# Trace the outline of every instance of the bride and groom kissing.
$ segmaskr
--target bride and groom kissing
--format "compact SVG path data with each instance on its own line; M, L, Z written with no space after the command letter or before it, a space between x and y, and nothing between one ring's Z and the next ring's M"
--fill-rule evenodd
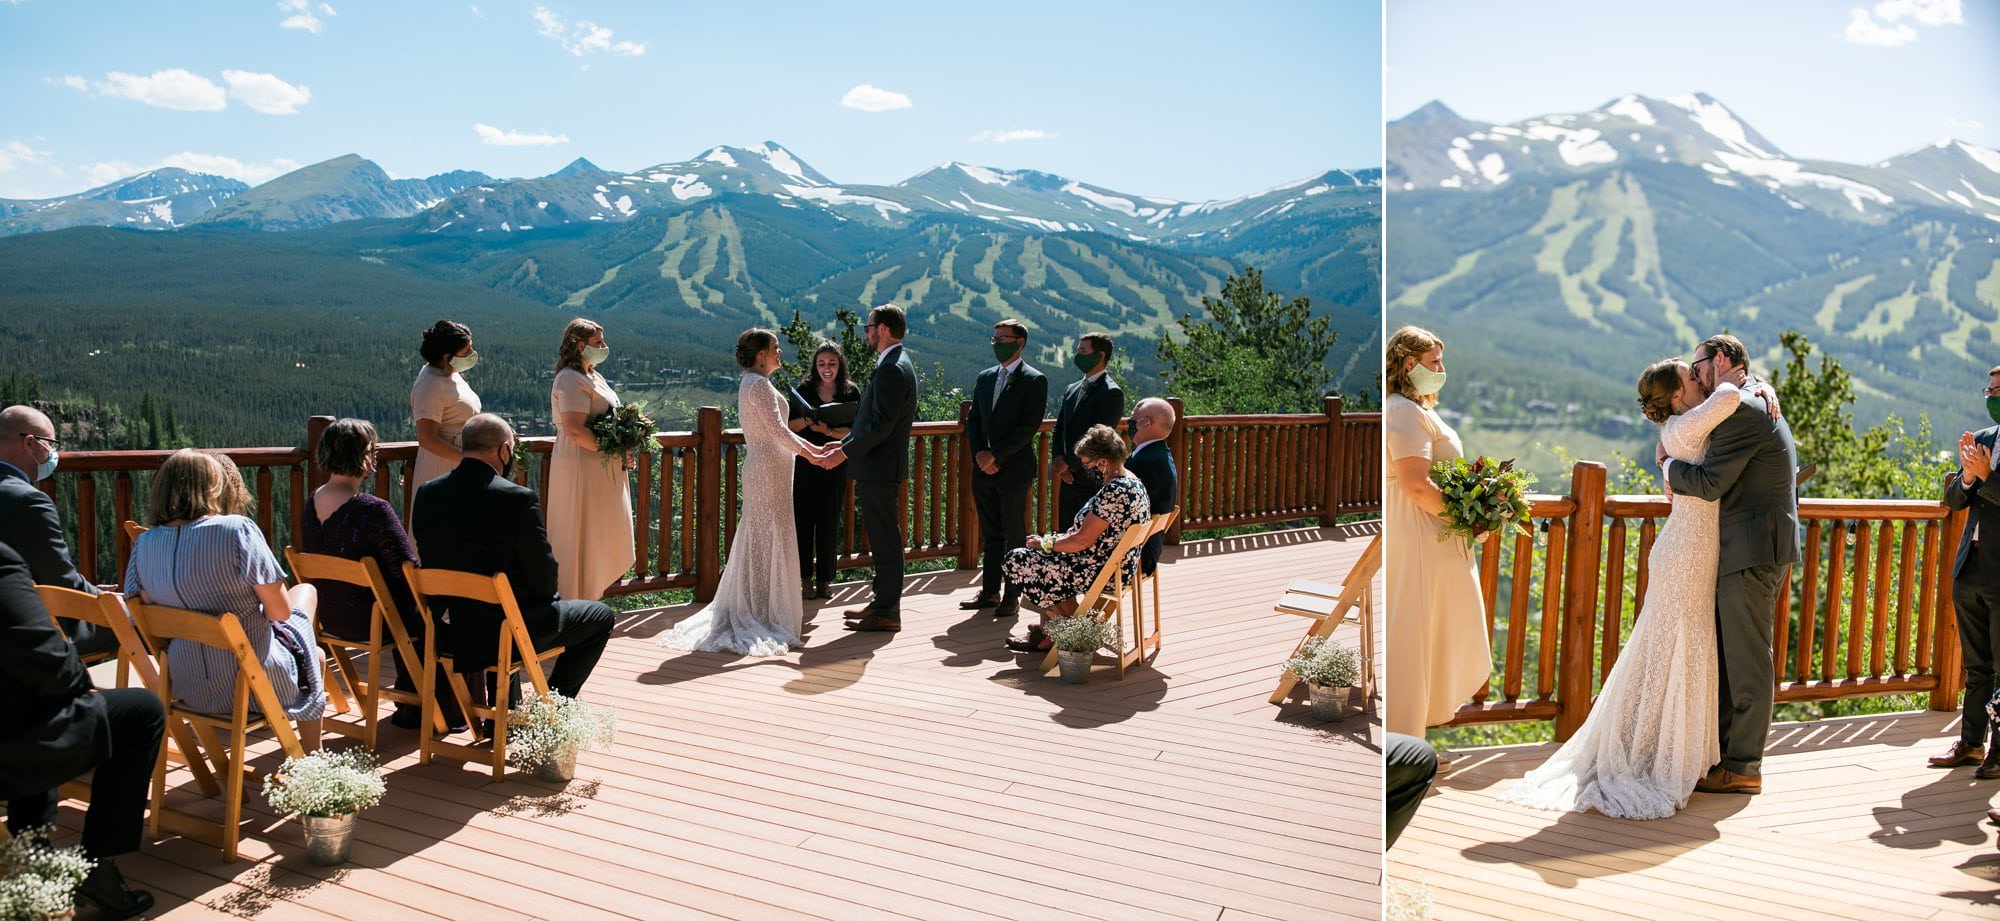
M900 629L904 539L896 506L900 483L908 476L908 443L918 404L915 370L902 345L907 323L901 307L885 305L872 308L862 329L867 343L879 357L846 436L821 448L802 438L787 424L788 401L770 379L785 360L775 331L755 327L739 335L735 356L740 368L738 414L746 448L741 479L743 505L713 602L660 638L660 646L683 651L708 652L725 651L758 656L781 655L802 645L803 599L798 588L799 554L793 513L794 457L802 457L825 470L845 465L855 485L855 501L873 557L872 602L847 613L848 630L889 633Z
M1551 759L1506 789L1503 801L1560 811L1596 811L1630 820L1668 818L1696 792L1754 794L1761 791L1761 759L1774 708L1773 612L1781 584L1799 558L1796 447L1770 384L1750 374L1744 344L1726 333L1705 339L1688 362L1673 358L1647 367L1637 383L1643 413L1662 428L1656 458L1672 509L1649 551L1649 577L1637 622L1583 725Z

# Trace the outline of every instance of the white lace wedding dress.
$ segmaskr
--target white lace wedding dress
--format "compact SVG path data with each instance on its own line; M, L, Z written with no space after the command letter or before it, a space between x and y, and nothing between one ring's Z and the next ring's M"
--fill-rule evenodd
M1546 762L1503 791L1501 801L1560 811L1599 811L1608 816L1631 819L1662 819L1685 807L1696 783L1719 759L1718 716L1718 652L1715 634L1715 587L1719 554L1718 503L1677 494L1651 549L1647 588L1639 617L1583 726ZM1699 463L1704 457L1710 432L1738 408L1743 391L1724 382L1701 404L1666 421L1661 442L1674 460Z
M794 456L806 453L810 445L787 428L785 400L767 377L746 371L739 384L739 417L746 445L741 482L743 506L713 603L660 638L659 645L677 650L701 652L727 651L758 656L782 655L800 642L803 611L792 501Z

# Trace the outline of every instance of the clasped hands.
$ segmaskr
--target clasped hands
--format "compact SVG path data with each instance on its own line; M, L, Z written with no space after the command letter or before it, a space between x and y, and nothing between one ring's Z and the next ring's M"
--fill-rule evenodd
M1967 432L1961 435L1958 444L1958 453L1960 465L1959 476L1961 485L1969 488L1984 479L1993 469L1993 450L1986 446L1977 444L1973 433Z
M830 470L838 466L847 459L841 444L835 443L822 448L809 446L805 455L810 463L821 468Z

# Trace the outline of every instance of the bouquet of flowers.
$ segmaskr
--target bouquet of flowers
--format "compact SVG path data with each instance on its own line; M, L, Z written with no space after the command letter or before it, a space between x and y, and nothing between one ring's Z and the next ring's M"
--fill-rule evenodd
M1482 456L1471 460L1460 458L1434 463L1429 478L1443 493L1445 525L1439 536L1440 541L1453 537L1464 538L1470 547L1485 532L1503 533L1511 529L1527 534L1530 509L1525 497L1527 489L1535 481L1532 475L1516 468L1513 460L1497 461L1490 457Z
M379 803L387 789L373 756L356 749L339 752L322 750L297 758L286 758L277 773L266 778L265 794L272 808L281 813L295 812L303 816L328 817L348 814Z
M606 412L591 416L585 423L596 439L602 456L607 463L616 462L622 465L632 463L641 453L649 453L654 444L655 424L645 412L645 404L640 402L620 406Z
M534 767L553 760L574 759L579 751L603 748L614 740L616 732L616 715L614 711L551 692L547 701L538 696L530 696L508 713L508 759L520 765Z
M0 919L42 919L62 916L74 909L74 893L96 863L83 855L81 847L53 848L47 844L48 829L25 829L0 846Z

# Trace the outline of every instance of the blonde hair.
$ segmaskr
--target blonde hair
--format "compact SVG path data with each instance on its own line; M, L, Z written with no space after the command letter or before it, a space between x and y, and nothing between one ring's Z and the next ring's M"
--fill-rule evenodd
M1435 405L1437 398L1436 394L1418 396L1409 378L1408 362L1444 345L1443 340L1434 333L1416 326L1403 326L1391 336L1385 346L1384 393L1397 394L1425 406Z
M1667 359L1652 364L1642 371L1637 384L1639 405L1644 416L1655 423L1663 423L1674 415L1673 402L1683 388L1682 369L1687 368L1687 364L1679 359Z
M555 370L571 369L584 372L582 350L588 342L603 331L602 325L588 319L579 317L571 320L565 327L559 347L559 355Z
M248 493L233 462L225 456L192 449L183 449L169 456L152 478L148 509L149 524L156 526L175 521L192 520L213 515L237 514L248 505Z

